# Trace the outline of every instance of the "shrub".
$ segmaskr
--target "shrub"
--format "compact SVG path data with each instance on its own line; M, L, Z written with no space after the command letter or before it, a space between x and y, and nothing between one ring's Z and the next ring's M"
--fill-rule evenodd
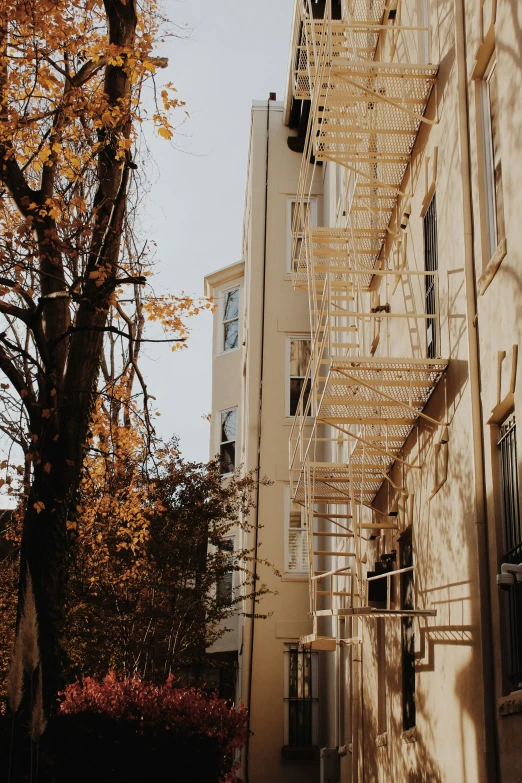
M159 686L136 679L121 679L112 672L100 682L90 677L70 685L63 691L59 714L49 725L40 742L40 758L39 783L124 783L186 783L232 783L239 780L234 762L235 751L245 743L247 735L247 711L243 706L237 710L215 695L209 696L197 689L175 689L171 679ZM17 727L16 769L23 770L28 754L28 741ZM19 772L12 780L24 780Z

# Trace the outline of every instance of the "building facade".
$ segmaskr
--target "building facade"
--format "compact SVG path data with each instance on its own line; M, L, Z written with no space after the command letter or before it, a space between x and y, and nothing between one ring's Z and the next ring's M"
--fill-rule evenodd
M234 639L240 663L238 696L250 705L253 736L247 749L247 781L499 781L511 783L522 779L522 569L517 410L522 401L517 369L522 260L517 243L518 198L522 187L522 157L517 120L522 113L522 16L517 0L296 0L286 101L254 105L247 190L243 262L207 278L207 291L216 297L213 398L213 454L228 447L222 415L237 410L235 464L259 470L274 482L260 491L253 543L282 576L259 563L260 577L279 593L264 599L259 611L272 613L267 620L238 619ZM225 351L230 290L239 290L237 340Z

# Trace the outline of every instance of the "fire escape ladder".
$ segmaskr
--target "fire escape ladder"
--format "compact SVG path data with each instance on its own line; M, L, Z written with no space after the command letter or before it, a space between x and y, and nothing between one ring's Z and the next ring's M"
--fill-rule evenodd
M356 618L433 615L432 609L403 610L390 603L393 572L383 574L389 596L384 606L371 600L381 575L367 579L364 539L396 526L396 505L407 496L406 479L409 471L420 469L419 459L403 449L413 430L425 423L433 430L447 423L424 409L449 364L441 353L437 271L409 267L405 260L406 234L399 224L410 195L407 173L420 126L436 124L436 100L429 101L436 86L438 65L408 61L408 39L429 29L403 23L403 0L345 0L342 20L331 20L328 2L323 19L314 18L310 0L300 0L301 18L293 78L294 98L311 101L293 222L293 285L308 291L312 348L310 361L290 439L290 473L293 499L304 506L309 533L309 578L310 612L314 620L314 633L301 641L318 649L334 649L339 644L357 644L361 641ZM346 184L345 202L334 227L313 226L309 207L315 168L321 160L343 167ZM349 639L319 636L319 617L353 617L354 635ZM435 357L426 337L428 325L437 332ZM433 290L434 312L427 312L425 290ZM396 250L403 253L404 263L391 262Z

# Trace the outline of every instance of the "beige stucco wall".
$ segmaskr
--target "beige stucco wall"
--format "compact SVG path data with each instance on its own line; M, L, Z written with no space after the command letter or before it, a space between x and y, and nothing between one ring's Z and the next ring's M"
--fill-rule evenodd
M408 268L424 268L421 206L426 190L424 163L439 147L436 183L442 355L450 359L449 368L425 411L430 415L450 422L448 480L430 501L429 497L435 483L435 447L437 432L423 425L410 438L404 455L423 466L421 471L409 471L404 482L414 505L400 504L397 533L390 532L367 544L368 571L382 552L399 551L398 536L413 521L416 607L437 609L437 617L415 620L417 726L416 741L406 743L402 737L400 620L385 620L386 669L379 675L375 620L363 622L362 669L363 674L359 771L362 781L412 780L481 781L494 779L486 771L485 751L496 741L486 719L492 716L498 735L500 781L515 781L522 775L522 753L516 738L522 726L520 713L501 718L498 708L509 689L502 674L506 632L501 622L503 598L495 583L502 551L496 444L499 429L486 424L497 397L497 352L508 353L502 369L503 394L507 392L511 370L511 346L520 342L520 260L516 237L522 169L519 135L521 104L521 32L517 2L499 2L495 28L499 74L507 254L490 286L477 302L478 324L467 322L463 218L463 173L459 142L457 74L453 1L431 3L433 57L440 65L437 89L426 114L432 116L437 100L439 123L420 132L403 189L413 190L407 241ZM479 334L490 567L493 642L494 716L485 715L484 694L493 688L491 678L483 676L481 628L489 632L481 612L477 539L481 515L476 510L468 336L467 328L477 328ZM481 16L479 3L465 3L474 233L475 273L477 281L489 261L484 224L484 190L481 128L478 119L479 86L471 77L483 37L482 17L490 13L491 2ZM321 653L325 675L326 708L324 719L329 747L344 744L337 731L339 700L339 659L343 652ZM326 165L324 225L337 225L335 165ZM409 335L401 323L389 325L393 356L412 356ZM384 675L387 705L387 745L375 741L383 729L378 714L378 686ZM352 779L350 751L341 757L342 783ZM404 293L400 285L390 301L392 312L404 310ZM374 505L389 508L388 490L383 488ZM402 471L396 466L391 475L396 484L402 482ZM415 293L418 309L422 311L422 289L418 284ZM333 631L332 621L322 620L322 633ZM351 687L349 673L344 684L348 695ZM394 605L398 606L398 584L394 589ZM350 701L345 699L349 725ZM521 392L515 390L515 409Z

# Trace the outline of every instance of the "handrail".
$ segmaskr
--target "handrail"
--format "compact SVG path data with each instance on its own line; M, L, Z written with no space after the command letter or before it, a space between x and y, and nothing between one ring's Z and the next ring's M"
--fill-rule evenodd
M390 581L391 577L395 575L414 571L415 566L411 566L400 569L398 569L373 576L374 577L367 577L365 581L368 582L383 578L387 578L387 595L386 608L388 611L391 607L391 598ZM368 584L366 584L366 603L368 606Z

